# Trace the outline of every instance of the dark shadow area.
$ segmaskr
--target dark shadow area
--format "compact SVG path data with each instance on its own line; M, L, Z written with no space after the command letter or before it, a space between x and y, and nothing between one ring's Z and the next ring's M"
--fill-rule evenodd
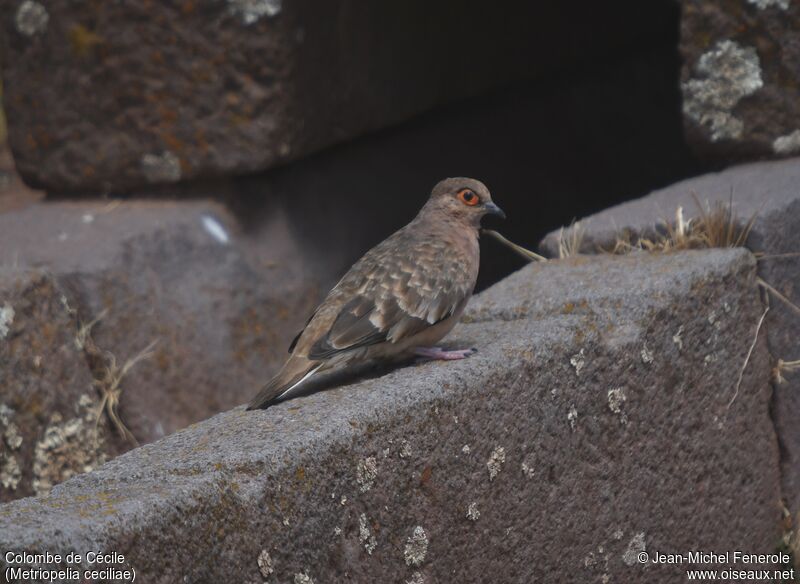
M648 50L621 62L576 69L482 97L438 109L405 124L359 139L265 174L238 179L228 201L245 228L254 232L277 211L286 213L292 228L313 254L323 258L336 249L347 255L346 265L415 216L435 182L447 176L471 176L484 180L509 217L504 223L491 218L488 224L523 246L534 248L545 233L578 218L705 170L695 161L683 140L678 80L679 60L674 44ZM523 265L523 261L492 240L482 246L484 254L478 288L482 289Z
M412 219L437 181L447 176L469 176L484 180L509 218L502 223L490 217L488 225L520 244L533 249L545 234L569 222L676 181L709 170L693 157L683 138L678 54L679 4L659 1L650 10L614 8L629 17L626 26L645 33L633 35L619 46L572 59L580 65L553 67L533 80L497 89L490 94L446 104L405 122L338 145L267 172L229 179L206 179L120 195L125 198L214 198L225 202L238 219L244 232L258 238L276 218L290 229L289 237L300 242L311 267L323 264L340 274L367 250ZM522 266L524 261L493 240L482 244L482 264L477 289L482 289Z

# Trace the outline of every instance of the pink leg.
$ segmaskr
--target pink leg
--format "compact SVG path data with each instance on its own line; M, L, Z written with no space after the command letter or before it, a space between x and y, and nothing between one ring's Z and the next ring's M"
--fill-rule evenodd
M457 350L444 350L440 347L419 347L414 350L415 355L433 360L456 360L463 359L472 355L478 352L476 348Z

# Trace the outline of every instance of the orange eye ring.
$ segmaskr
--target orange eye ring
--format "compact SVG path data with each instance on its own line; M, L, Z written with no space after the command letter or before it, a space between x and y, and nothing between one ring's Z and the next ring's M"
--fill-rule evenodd
M462 189L457 193L457 197L460 201L466 205L471 206L475 206L479 204L480 200L478 196L470 189Z

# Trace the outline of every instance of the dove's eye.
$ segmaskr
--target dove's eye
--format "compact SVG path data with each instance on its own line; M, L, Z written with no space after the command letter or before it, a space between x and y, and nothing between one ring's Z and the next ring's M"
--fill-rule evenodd
M479 198L474 192L469 189L463 189L457 193L457 196L460 201L469 206L476 206L479 202Z

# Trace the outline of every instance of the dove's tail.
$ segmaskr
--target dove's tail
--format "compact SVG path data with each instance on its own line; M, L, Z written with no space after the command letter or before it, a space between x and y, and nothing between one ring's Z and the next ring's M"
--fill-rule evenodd
M266 408L272 405L305 382L324 365L324 362L309 360L303 357L292 356L282 368L269 382L265 384L257 395L252 399L247 408L249 410Z

